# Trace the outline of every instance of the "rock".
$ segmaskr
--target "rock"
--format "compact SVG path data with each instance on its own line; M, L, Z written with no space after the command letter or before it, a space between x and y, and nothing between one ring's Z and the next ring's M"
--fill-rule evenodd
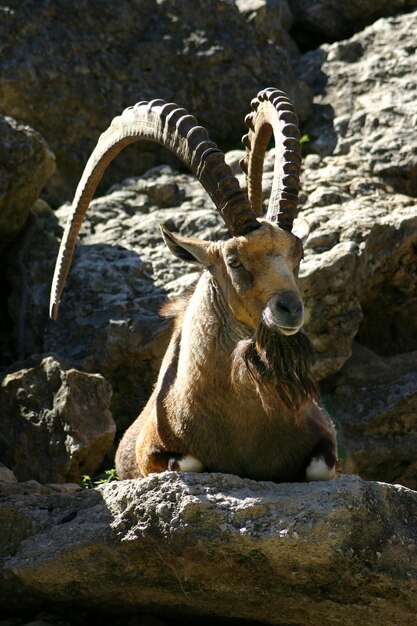
M318 353L317 373L320 379L335 373L350 355L353 338L357 336L360 343L384 355L388 355L417 349L417 320L412 314L417 302L416 282L410 278L417 272L417 259L415 248L417 237L417 222L414 198L400 194L389 193L386 184L380 179L362 174L350 157L327 157L322 159L314 155L306 158L306 167L303 185L306 196L302 214L313 226L300 276L309 317L306 326Z
M246 19L258 32L267 37L270 42L284 46L289 53L294 45L287 33L291 26L293 21L293 17L288 4L287 0L235 0L237 6L239 10Z
M417 275L415 200L416 192L417 140L410 131L417 85L413 56L413 33L417 25L417 12L404 16L381 20L347 41L323 46L318 50L304 55L300 62L301 74L315 92L315 115L305 128L311 139L308 148L320 154L309 154L305 160L302 180L304 200L303 216L312 223L313 230L302 274L309 300L309 276L320 277L322 264L330 266L327 275L330 284L322 283L321 288L323 309L317 296L311 303L311 320L309 329L321 358L320 377L335 372L334 364L339 360L339 367L349 355L351 342L356 332L360 343L385 356L417 349L417 296L415 275ZM339 245L346 259L344 273L338 272Z
M371 351L355 343L352 356L337 375L331 400L332 408L337 420L346 455L344 470L351 473L358 473L364 478L402 484L413 489L417 489L417 351L386 358L378 356Z
M17 479L14 473L2 463L0 463L0 482L12 483L17 482Z
M306 120L311 111L311 93L297 78L288 60L285 49L269 42L267 37L247 23L233 2L212 0L123 0L115 7L100 0L84 0L76 5L70 3L63 9L51 1L26 0L12 5L1 13L0 39L3 43L0 67L0 110L39 129L57 156L57 175L48 187L49 197L57 204L72 197L83 167L99 135L122 110L138 101L159 98L175 102L191 111L208 130L215 141L234 145L242 134L244 118L250 101L260 89L271 84L286 90L295 101L301 119ZM142 149L132 149L120 157L109 172L107 181L119 181L127 175L138 174L166 158L157 146L142 145Z
M30 127L23 125L8 117L0 116L0 255L2 255L11 242L22 229L27 219L29 211L47 181L54 171L55 167L54 156L48 148L42 137Z
M55 168L54 156L48 148L42 137L28 126L20 124L11 118L0 116L0 262L5 266L6 256L10 246L30 219L30 210L38 195L53 172ZM15 355L16 349L11 340L11 322L8 316L7 303L10 287L6 279L6 272L2 271L0 278L0 292L2 296L0 300L0 370L8 366ZM24 244L24 238L17 249L15 261L18 266L20 263L20 246Z
M305 54L300 60L298 67L302 77L315 92L315 114L305 129L311 139L309 149L322 155L342 156L353 163L364 174L380 177L393 191L416 197L417 138L409 131L415 121L414 105L417 83L414 70L415 64L414 33L417 27L417 11L409 14L388 19L382 19L350 39L331 45L323 45L318 50Z
M353 0L300 0L288 0L293 17L293 27L291 31L292 36L303 50L314 48L325 42L332 42L349 37L372 23L379 18L391 16L417 7L417 0L369 0L365 3Z
M86 374L70 367L56 357L34 357L18 364L3 379L1 385L0 408L2 419L0 438L0 460L12 469L20 481L35 479L42 483L79 481L83 474L93 473L111 446L115 431L115 426L109 410L111 390L109 385L101 375Z
M417 607L417 549L416 545L417 493L402 487L362 481L355 477L345 477L336 481L305 484L276 484L242 480L235 476L166 473L139 480L110 484L99 489L77 493L3 498L0 509L1 542L0 607L35 609L41 605L69 607L75 600L87 610L99 609L123 615L138 611L158 609L161 614L205 616L250 619L276 624L292 623L354 626L365 623L374 626L384 623L414 624Z

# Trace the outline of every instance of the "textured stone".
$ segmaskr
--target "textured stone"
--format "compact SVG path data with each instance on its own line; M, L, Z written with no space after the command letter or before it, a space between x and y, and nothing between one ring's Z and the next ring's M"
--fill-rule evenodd
M306 196L302 214L312 224L312 234L307 247L305 262L301 268L301 281L309 314L306 326L318 353L318 370L320 378L334 373L349 356L353 339L357 335L360 343L386 356L417 349L417 319L414 315L417 299L416 281L412 277L417 274L417 259L415 248L417 237L417 221L414 198L405 195L390 193L385 182L375 177L371 178L359 172L353 161L345 157L329 157L322 159L316 156L307 157L303 186Z
M302 180L304 200L303 215L312 223L313 231L309 244L315 260L305 259L317 267L342 244L350 249L350 271L342 276L329 272L330 282L339 281L340 296L343 300L345 338L340 336L337 342L341 355L340 365L348 354L348 348L357 330L360 343L385 356L417 349L417 302L416 279L417 274L415 200L416 193L417 137L409 130L414 123L414 104L416 87L414 33L417 27L417 12L402 16L381 20L347 41L323 46L318 50L304 55L299 65L302 75L315 92L315 114L306 129L310 136L309 148L322 156L311 154L305 160ZM314 330L315 320L320 324L318 313L312 316L311 336L323 338L316 345L321 353L328 353L335 334L327 326L337 324L339 318L323 308L323 328ZM330 374L333 368L329 362L329 367L323 364L322 373ZM329 300L335 288L330 284Z
M417 489L417 352L412 352L391 357L381 357L356 343L352 356L337 375L330 406L339 424L339 434L346 452L344 471L358 473L364 478L402 484L413 489Z
M193 613L197 618L206 615L250 619L276 624L314 624L350 626L389 623L414 624L417 607L417 549L416 545L417 493L398 486L364 482L354 477L346 477L332 482L276 485L217 474L207 475L166 473L139 480L111 484L99 489L77 493L3 498L0 507L1 547L0 608L33 608L56 603L61 609L74 603L74 597L86 609L111 610L119 615L140 610L164 612L171 615Z
M414 35L417 28L417 11L403 16L380 20L352 38L332 45L326 45L303 56L299 64L301 76L306 80L315 93L315 114L305 129L310 136L309 149L324 155L342 156L364 174L377 176L388 184L392 190L416 197L417 138L411 129L416 125L415 102L417 86L415 71L416 52Z
M115 5L97 0L80 0L76 3L57 3L51 0L8 0L0 22L1 59L0 66L0 110L31 125L41 132L57 156L57 175L48 187L50 197L61 202L70 199L85 163L99 135L122 110L138 101L160 98L177 103L196 115L200 123L209 128L213 140L233 145L239 140L247 105L259 89L271 84L288 91L295 102L301 118L306 120L311 110L311 92L296 77L283 48L269 42L267 38L247 23L233 2L228 0L122 0ZM119 181L126 175L139 173L166 158L158 146L143 145L133 148L120 157L109 172L107 180Z
M261 35L265 37L272 43L278 44L284 47L291 58L296 46L288 34L288 31L292 25L293 19L287 0L235 0L237 6L239 10L246 19Z
M53 155L40 135L29 127L23 125L8 117L0 116L0 254L4 253L5 249L18 234L24 226L30 209L47 181L54 171L55 163Z
M87 374L68 367L55 357L49 356L44 358L34 357L15 366L13 371L7 374L1 382L0 411L2 417L0 436L0 460L13 470L19 480L35 479L41 482L66 482L80 480L83 474L93 473L112 444L115 431L115 426L109 410L111 391L109 384L99 375Z

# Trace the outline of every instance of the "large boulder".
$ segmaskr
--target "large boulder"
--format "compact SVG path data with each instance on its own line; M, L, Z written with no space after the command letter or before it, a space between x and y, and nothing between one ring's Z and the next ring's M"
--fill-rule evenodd
M417 220L414 198L403 194L390 193L388 186L381 179L364 174L350 156L320 158L314 154L307 158L303 185L306 195L302 214L312 224L312 231L300 277L309 314L306 326L316 348L318 356L317 371L319 377L323 378L336 372L350 355L353 338L357 336L360 343L384 355L388 355L417 349L417 282L409 279L417 269L417 257L415 249L417 238Z
M42 137L30 127L23 125L8 117L0 116L0 255L2 255L9 244L21 231L27 219L29 211L47 181L54 171L55 167L54 156L48 148Z
M188 108L208 128L215 141L234 144L240 139L243 119L250 101L259 89L271 84L286 90L296 103L301 119L306 119L311 111L311 92L296 76L287 58L285 50L248 24L233 2L226 0L123 0L115 5L97 0L84 0L61 7L51 0L13 0L3 12L0 27L2 50L0 65L0 111L31 124L42 133L57 156L57 175L49 188L50 197L61 202L71 197L82 169L99 135L122 110L140 100L162 98ZM109 173L109 180L119 180L124 176L146 170L162 158L160 148L147 146L130 150L120 158Z
M70 367L54 356L46 357L34 357L18 364L1 380L0 397L1 428L0 433L0 460L22 481L34 479L44 483L61 483L81 480L82 475L94 473L113 443L115 425L109 410L111 395L110 385L101 375L85 373Z
M100 489L73 494L53 493L13 496L13 485L7 485L0 506L0 610L38 610L42 606L68 608L76 603L84 609L111 612L119 616L143 610L176 616L193 614L197 620L203 616L249 619L275 624L360 626L397 623L406 626L414 625L417 608L417 493L402 487L362 481L356 477L347 477L331 482L277 485L272 483L249 481L221 474L201 475L169 472L139 480L112 483Z

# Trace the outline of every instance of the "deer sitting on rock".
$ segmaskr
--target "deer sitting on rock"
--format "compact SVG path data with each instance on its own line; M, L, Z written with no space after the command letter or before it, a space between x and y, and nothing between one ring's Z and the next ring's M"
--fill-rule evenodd
M100 179L113 158L127 145L138 140L149 140L161 144L178 156L197 177L212 199L230 231L230 238L223 241L207 242L174 234L162 226L162 234L171 252L181 259L199 265L203 272L192 294L169 303L163 309L164 314L175 318L172 336L153 392L143 411L121 439L116 456L116 469L120 478L133 478L167 470L224 472L255 479L276 481L328 480L335 477L336 439L334 427L329 417L317 402L317 388L311 376L312 348L302 329L304 311L297 284L299 265L303 255L303 243L308 233L305 223L292 232L297 202L301 158L297 120L293 107L283 92L270 88L261 91L251 104L252 112L245 118L250 132L242 139L247 153L241 164L246 174L247 188L243 190L225 162L223 153L209 140L206 130L185 110L161 100L139 103L123 112L102 135L88 162L78 187L57 260L51 294L51 317L55 320L81 223ZM266 217L262 217L262 176L264 153L273 132L275 141L275 164L273 186Z

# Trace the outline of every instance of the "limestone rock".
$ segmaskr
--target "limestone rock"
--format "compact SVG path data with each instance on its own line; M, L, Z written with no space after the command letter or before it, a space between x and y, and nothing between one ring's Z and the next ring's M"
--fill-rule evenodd
M417 272L417 256L415 250L417 238L417 223L414 198L401 194L390 193L383 180L362 174L350 158L332 157L320 158L314 155L306 159L306 167L303 185L306 195L302 214L313 226L300 276L310 317L306 326L318 353L318 374L321 379L335 372L349 356L353 339L357 335L359 342L381 354L388 355L417 349L417 318L413 316L417 302L417 284L413 277Z
M356 343L352 356L338 374L331 402L339 425L339 430L346 452L345 471L359 474L364 478L402 484L415 490L417 483L417 353L413 352L384 358L377 355Z
M0 608L36 608L45 603L65 607L77 600L85 609L111 610L121 615L140 610L165 612L173 617L183 614L250 619L276 624L314 624L350 626L398 623L407 626L414 624L417 607L417 549L416 545L417 493L398 486L364 482L354 477L345 477L336 481L305 484L276 484L242 480L234 476L164 473L141 480L113 483L99 489L72 494L3 497L0 508L1 545Z
M226 0L123 0L115 5L97 0L82 0L76 4L70 2L63 8L50 1L25 0L9 2L0 22L1 59L0 66L0 110L35 127L42 133L57 156L58 173L49 187L50 196L56 203L71 199L83 167L99 135L122 110L138 101L159 98L175 102L191 111L208 130L214 141L235 144L242 134L244 117L249 103L259 89L271 84L288 91L295 102L301 118L306 119L311 111L311 93L297 78L288 60L284 49L274 44L248 24L233 2ZM116 161L106 180L119 181L127 175L142 172L163 159L159 146L142 145L141 149L132 148Z
M294 23L291 34L302 49L311 49L325 42L332 42L349 37L369 25L379 18L391 16L417 8L417 0L368 0L364 2L356 0L300 0L288 0L293 17Z
M302 77L306 80L315 93L315 113L306 128L311 140L309 149L322 155L343 156L365 174L377 176L388 184L393 191L416 197L417 138L411 130L415 121L414 107L417 82L415 75L415 34L417 27L417 11L406 15L381 20L345 41L329 45L324 45L302 57L298 66Z
M417 349L417 302L416 279L417 273L415 199L416 194L417 138L410 130L414 112L415 92L417 88L414 66L414 33L417 27L417 11L407 15L381 20L347 41L323 46L318 50L304 55L300 62L301 74L315 92L315 114L305 129L311 137L309 148L322 156L311 154L305 159L302 180L304 201L303 216L312 223L313 232L308 245L312 254L307 255L302 280L307 281L306 271L308 263L318 267L330 257L337 257L337 247L342 245L351 266L347 272L329 271L329 294L322 290L323 304L321 324L318 307L311 317L311 332L323 361L321 369L322 376L334 372L332 364L325 362L331 351L330 343L338 347L340 366L349 354L349 345L357 331L360 343L385 356ZM335 288L339 293L333 311L327 304L332 301ZM338 328L340 321L338 340L333 343L336 333L328 327ZM319 307L318 298L313 305Z
M30 127L23 125L8 117L0 116L0 254L3 254L5 249L18 234L24 226L30 209L47 181L54 171L55 167L54 157L41 136Z
M42 358L34 357L15 366L12 372L6 374L1 383L0 408L1 418L0 445L0 460L13 470L19 480L35 479L42 483L55 482L67 482L80 480L82 475L93 473L112 444L115 426L109 410L111 391L109 384L99 375L87 374L69 367L55 357L49 356Z

